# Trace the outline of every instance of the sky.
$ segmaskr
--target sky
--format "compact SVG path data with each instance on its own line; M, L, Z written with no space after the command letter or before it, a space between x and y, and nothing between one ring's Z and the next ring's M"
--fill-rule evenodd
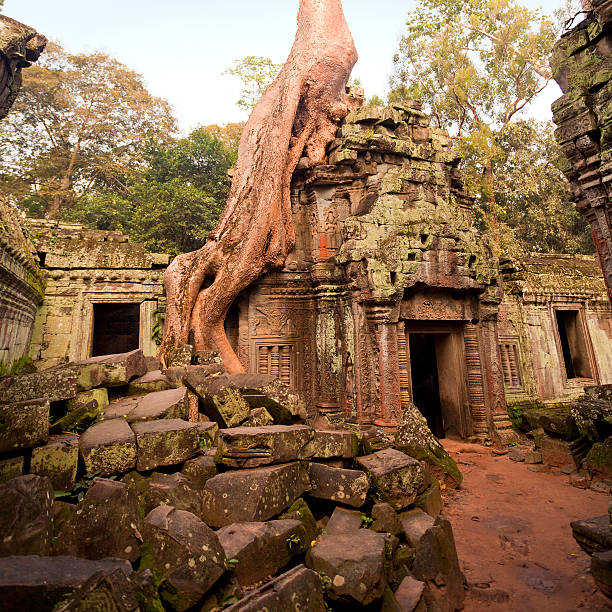
M236 77L221 74L238 58L251 55L268 57L281 64L288 54L295 34L298 0L230 0L5 0L3 13L36 29L50 39L61 42L68 51L74 53L100 51L110 54L143 76L151 93L169 100L184 134L199 125L218 124L246 120L246 114L235 105L239 97L240 84ZM385 96L394 53L408 12L413 4L412 0L343 0L344 10L360 57L352 75L359 78L367 96ZM530 114L542 120L551 118L550 104L562 94L553 82L531 109ZM548 15L561 4L561 0L522 0L530 8L541 7Z

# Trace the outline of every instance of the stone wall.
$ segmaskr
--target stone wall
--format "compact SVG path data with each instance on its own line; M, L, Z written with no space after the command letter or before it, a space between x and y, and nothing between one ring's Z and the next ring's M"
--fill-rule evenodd
M595 257L585 256L532 254L519 262L506 263L503 269L505 295L500 309L499 326L499 337L508 405L525 405L538 402L557 403L575 399L582 393L585 386L612 383L612 314L600 268ZM573 362L569 372L565 361Z
M32 245L24 235L20 226L18 212L6 202L0 200L0 369L7 369L27 352L32 332L37 306L41 303L44 291L44 281L32 252ZM16 97L21 84L21 70L37 59L44 48L47 40L30 28L0 14L0 119L5 117Z
M131 348L141 348L146 356L153 356L158 348L153 339L153 328L165 306L163 295L163 273L169 261L169 255L146 253L143 245L130 243L127 236L115 231L86 230L82 225L28 218L27 222L47 279L47 286L44 303L37 316L30 353L39 368L45 368L67 361L79 361L91 356L94 344L95 312L97 305L115 305L119 307L135 306L138 323L137 345ZM120 313L109 322L118 326L122 325ZM110 347L107 352L121 352L122 346Z
M552 105L553 119L557 126L556 137L566 155L568 162L565 172L571 183L577 210L589 221L603 271L608 293L612 300L612 208L610 204L612 185L612 69L612 0L594 0L590 3L593 8L585 20L564 35L555 46L551 60L554 77L563 91L563 96Z
M363 107L352 112L343 123L331 148L329 165L309 167L307 159L302 159L293 178L292 205L297 242L282 271L267 275L241 296L228 314L227 332L247 370L274 374L300 392L323 413L365 424L395 426L406 402L414 399L413 367L422 357L409 354L415 338L429 345L432 373L437 379L445 433L485 436L505 435L508 427L496 327L497 310L501 295L497 281L497 267L485 238L476 232L471 202L462 189L449 136L429 126L429 119L415 104L385 107Z

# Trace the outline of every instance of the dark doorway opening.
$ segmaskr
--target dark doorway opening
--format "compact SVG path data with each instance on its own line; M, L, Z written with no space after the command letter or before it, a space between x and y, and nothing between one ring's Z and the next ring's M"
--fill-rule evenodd
M98 303L93 305L93 326L92 357L131 351L139 348L140 305L131 303L124 304L120 303Z
M592 379L592 372L589 360L586 341L578 310L557 310L555 313L567 379L580 378Z
M445 437L445 430L442 415L435 341L435 334L409 333L409 344L411 368L413 401L425 418L432 433L439 438Z

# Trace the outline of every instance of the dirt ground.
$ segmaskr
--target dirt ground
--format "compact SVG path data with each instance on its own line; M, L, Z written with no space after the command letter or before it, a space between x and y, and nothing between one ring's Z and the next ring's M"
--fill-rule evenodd
M567 476L559 473L529 471L527 464L513 462L506 455L494 456L488 447L443 439L444 445L456 460L464 476L462 487L446 496L444 513L452 522L460 562L469 586L466 596L465 612L476 612L492 610L502 612L563 612L576 611L600 612L612 610L612 603L597 591L589 572L589 557L578 547L571 534L570 521L607 514L609 496L595 491L578 489L570 485Z

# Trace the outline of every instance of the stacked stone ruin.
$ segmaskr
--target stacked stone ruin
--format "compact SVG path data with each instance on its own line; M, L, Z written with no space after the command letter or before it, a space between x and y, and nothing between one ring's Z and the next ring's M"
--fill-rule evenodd
M245 610L325 610L325 601L355 609L371 605L386 610L461 609L464 589L449 521L441 517L440 483L431 472L456 482L461 477L449 456L429 457L429 466L403 451L415 445L437 444L409 417L394 438L373 439L345 428L334 427L323 417L309 414L303 401L277 379L262 374L227 375L217 362L193 365L190 346L175 350L167 371L150 370L159 364L144 358L141 351L98 357L0 381L0 492L3 502L0 512L0 596L4 610L75 610L93 609L94 604L120 611L214 609Z

